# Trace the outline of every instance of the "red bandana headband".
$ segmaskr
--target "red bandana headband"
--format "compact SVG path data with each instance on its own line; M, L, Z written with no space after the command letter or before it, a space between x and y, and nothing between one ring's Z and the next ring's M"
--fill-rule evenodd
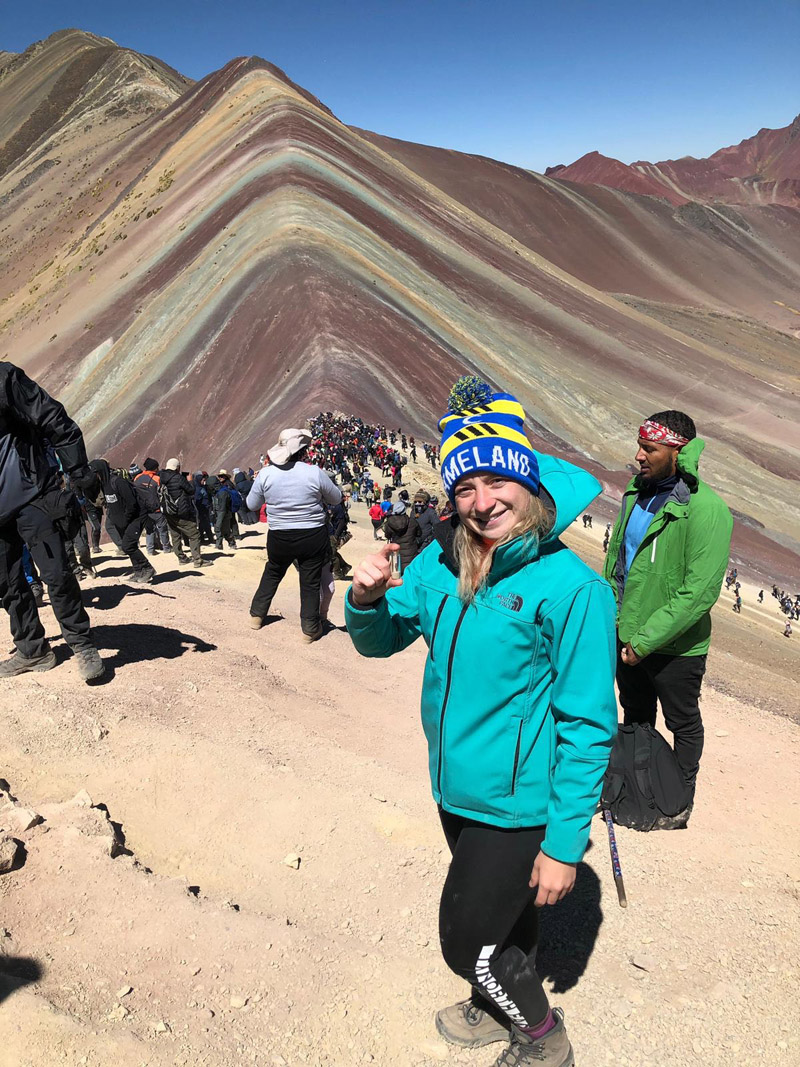
M639 429L639 438L657 443L675 447L681 447L688 444L688 439L677 434L666 427L652 420L647 420Z

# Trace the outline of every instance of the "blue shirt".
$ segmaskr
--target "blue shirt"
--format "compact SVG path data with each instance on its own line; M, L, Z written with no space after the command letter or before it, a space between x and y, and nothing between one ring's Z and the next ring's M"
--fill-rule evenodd
M665 504L678 480L673 476L658 483L651 495L644 495L640 492L639 496L629 516L624 535L624 546L625 578L627 576L630 565L640 545L646 534L652 520L657 513Z

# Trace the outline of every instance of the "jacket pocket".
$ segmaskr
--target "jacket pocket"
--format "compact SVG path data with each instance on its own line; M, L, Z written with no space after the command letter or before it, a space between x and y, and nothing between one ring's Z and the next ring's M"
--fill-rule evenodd
M523 719L516 720L515 743L514 755L512 767L511 778L510 796L514 796L516 792L517 781L520 761L522 732L523 728Z
M447 594L442 599L437 612L434 625L432 632L429 651L432 663L435 659L434 647L439 624L447 599Z

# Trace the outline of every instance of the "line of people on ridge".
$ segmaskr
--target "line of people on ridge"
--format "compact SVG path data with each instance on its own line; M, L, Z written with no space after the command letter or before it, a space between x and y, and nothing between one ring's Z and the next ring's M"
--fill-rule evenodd
M122 578L133 583L150 583L156 575L140 545L143 534L147 554L173 550L179 564L204 568L212 562L202 556L202 545L235 549L240 525L266 521L264 496L253 502L254 470L182 473L177 457L163 464L150 457L127 468L115 468L105 459L88 460L82 434L63 406L13 364L0 361L0 595L11 622L15 651L0 664L0 678L50 669L58 663L39 618L45 587L67 646L71 649L82 679L90 683L103 678L104 669L81 597L79 579L96 575L91 552L99 552L103 528L121 556L128 556L132 568ZM308 435L309 454L304 455L319 472L324 465L344 480L349 494L353 482L380 492L365 467L375 462L394 485L402 485L402 469L407 461L395 446L397 442L416 456L415 438L324 412L317 419L315 436ZM313 521L325 530L320 581L316 580L317 609L305 630L316 634L326 617L335 578L345 579L350 568L337 550L347 538L347 512L338 489ZM271 525L277 536L284 518L282 501L276 500ZM325 428L335 424L335 434Z

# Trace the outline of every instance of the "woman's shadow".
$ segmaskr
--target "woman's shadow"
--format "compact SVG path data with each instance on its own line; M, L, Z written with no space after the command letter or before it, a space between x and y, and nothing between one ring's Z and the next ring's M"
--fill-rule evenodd
M573 891L554 907L541 908L539 945L536 958L536 969L542 979L551 981L553 994L561 994L574 987L584 973L592 954L603 921L600 880L594 870L585 861L577 865L576 883Z

